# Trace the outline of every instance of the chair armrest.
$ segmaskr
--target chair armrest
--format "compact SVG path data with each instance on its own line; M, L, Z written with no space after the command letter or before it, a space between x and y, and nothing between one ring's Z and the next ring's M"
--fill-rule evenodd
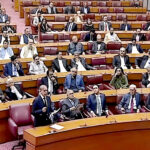
M146 111L142 111L145 112L150 112L150 108L149 110L146 106L142 106L142 108L141 109Z
M106 84L104 84L102 85L106 88L104 89L112 90L113 88L113 87Z
M113 115L113 114L109 109L108 111L108 115Z
M17 138L18 136L18 130L17 132L18 128L18 127L16 123L10 118L9 117L8 122L9 129L13 136Z
M86 90L91 91L93 90L91 87L87 86L86 85Z
M27 92L24 93L30 98L34 98L35 97Z

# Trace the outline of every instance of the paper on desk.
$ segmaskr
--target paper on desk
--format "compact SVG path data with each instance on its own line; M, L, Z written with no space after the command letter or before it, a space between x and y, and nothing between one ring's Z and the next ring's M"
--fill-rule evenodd
M63 129L64 127L57 124L54 124L50 126L51 128L59 130Z

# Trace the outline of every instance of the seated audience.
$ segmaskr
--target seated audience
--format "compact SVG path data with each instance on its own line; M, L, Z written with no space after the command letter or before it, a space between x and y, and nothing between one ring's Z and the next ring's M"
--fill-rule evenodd
M116 89L123 89L128 88L128 81L127 77L124 73L123 69L121 67L117 67L115 70L115 73L112 78L110 82L110 86L111 85Z
M139 41L144 41L145 40L145 36L142 32L141 34L141 29L137 29L136 33L134 33L132 39L134 39L138 42Z
M20 55L21 58L33 58L33 55L37 54L37 50L36 46L33 45L33 40L31 39L29 39L29 41L28 45L26 45L23 47L22 48Z
M69 19L69 23L68 21L65 27L65 31L77 31L77 25L78 24L74 23L74 19L75 18L71 17Z
M10 43L10 39L8 34L7 31L3 31L3 33L4 34L0 35L0 45L3 45L3 42L6 41L7 41L9 45Z
M78 43L78 39L77 36L73 36L72 39L72 43L71 41L68 47L68 51L67 51L69 55L74 55L74 52L79 52L81 55L84 51L83 44L79 42Z
M0 60L3 59L10 59L10 57L14 55L13 51L11 47L8 47L8 42L6 41L3 42L3 46L4 47L0 48Z
M43 6L39 5L39 7L35 8L30 11L30 14L36 14L37 15L39 13L43 14L46 13L42 10Z
M77 74L77 69L76 68L72 68L71 71L71 73L67 75L65 81L64 86L65 90L70 89L74 91L75 92L81 92L85 90L84 81L83 80L83 76Z
M118 108L123 112L128 113L132 113L136 112L138 113L140 112L141 104L141 97L139 93L137 92L136 91L136 85L133 84L129 86L129 88L130 92L124 95L120 103L119 102Z
M107 16L105 16L104 15L103 20L99 25L99 30L102 31L109 31L110 30L112 26L111 22L109 22Z
M72 69L73 67L77 68L78 71L84 71L89 70L93 70L94 68L86 63L86 60L84 58L80 57L80 53L76 52L74 53L74 57L75 58L71 59L71 65Z
M149 31L150 29L150 22L147 22L146 26L145 26L144 30Z
M28 44L29 42L29 40L33 40L33 36L34 35L30 34L30 32L29 28L25 28L24 33L25 34L21 35L20 42L20 44Z
M114 29L112 28L110 28L110 32L109 32L105 35L104 42L106 44L109 42L121 42L121 41L118 37L116 33L114 33Z
M36 75L39 74L46 74L47 70L48 70L43 61L42 62L37 54L36 53L33 57L33 59L34 61L30 63L29 73L32 74Z
M86 14L90 13L90 8L88 6L87 2L84 2L83 5L84 6L80 8L80 10L82 14Z
M127 23L127 19L124 19L123 22L120 27L120 30L125 31L130 31L131 29L131 25Z
M51 28L49 24L48 24L46 19L43 19L40 25L40 30L42 33L51 32Z
M149 110L150 108L150 94L149 92L146 102L146 106ZM150 86L148 87L149 89L150 87Z
M2 102L6 102L6 100L3 92L0 87L0 104Z
M16 32L15 28L11 25L10 26L10 21L8 19L5 23L5 26L2 27L2 32L6 31L8 33L16 33Z
M83 105L81 105L78 99L74 97L74 93L73 90L67 90L67 98L63 99L61 103L62 107L62 114L63 114L70 120L80 119L84 117L82 117L82 112L80 110L81 107L83 107Z
M62 52L58 52L57 58L55 58L52 62L52 67L53 71L58 72L66 72L70 70L70 68L66 59L62 57Z
M48 94L52 95L53 94L57 94L58 85L57 78L54 74L54 72L50 70L47 70L47 73L45 74L47 74L45 78L44 76L41 80L41 85L46 85L48 90Z
M54 7L54 5L51 1L49 5L47 8L48 14L56 14L57 12L56 7Z
M127 53L138 54L139 53L143 53L143 50L139 44L136 44L136 40L134 39L132 39L132 43L129 43L126 48Z
M148 69L147 67L147 72L143 74L142 79L142 84L146 87L150 87L150 66Z
M41 23L43 19L43 17L39 11L35 17L34 17L33 21L33 25L38 26L40 23L41 25Z
M0 23L4 23L9 20L9 18L7 14L6 15L6 10L4 9L2 9L2 11L0 15Z
M9 100L15 100L26 99L27 97L27 96L23 90L22 91L21 85L17 84L14 84L14 83L12 78L9 78L6 83L7 85L7 89L5 90L6 96L8 99Z
M104 94L100 93L100 90L98 86L96 85L94 85L93 88L93 93L89 95L87 100L86 107L86 108L90 114L91 117L94 117L106 115L108 114L108 109L106 105L106 98Z
M20 63L15 55L14 55L10 57L11 61L12 62L10 62L5 65L4 72L4 76L8 77L9 76L13 77L24 76L24 74L21 63Z
M89 31L94 30L94 26L91 19L89 18L88 18L84 26L84 30L87 31Z
M90 30L85 36L84 41L90 41L88 42L96 41L97 40L97 36L94 29L92 30Z
M75 8L71 5L70 5L66 7L64 12L66 13L64 14L75 14Z
M136 68L140 68L144 69L145 68L149 68L150 66L150 48L148 51L148 55L145 55L139 58L136 58L135 61Z
M113 60L113 64L112 62L114 68L118 67L122 67L124 69L131 69L131 64L129 58L129 57L126 53L126 49L123 47L121 47L120 49L120 53L121 54L114 56Z
M83 18L81 14L80 15L80 11L77 11L77 14L74 15L74 21L75 23L79 23L83 22Z
M106 46L104 42L102 42L102 39L100 34L98 34L97 37L97 41L93 42L92 49L92 53L101 54L107 53L106 52Z

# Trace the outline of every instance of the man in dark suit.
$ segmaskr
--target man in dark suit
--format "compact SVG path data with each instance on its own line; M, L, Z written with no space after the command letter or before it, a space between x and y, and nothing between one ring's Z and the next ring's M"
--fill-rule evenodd
M93 94L89 95L87 101L86 107L92 118L93 117L105 115L109 114L108 113L108 109L106 105L106 99L104 94L100 93L99 87L96 85L94 85L93 88Z
M55 58L52 62L52 67L53 71L58 72L65 72L70 71L70 66L68 64L66 59L62 57L62 52L58 52L57 58Z
M118 110L119 109L123 112L128 113L132 113L136 112L138 113L140 112L141 104L141 98L140 94L136 92L136 85L131 84L129 88L130 92L124 95L121 101L118 106Z
M21 63L20 63L15 55L14 55L12 56L11 57L11 62L6 64L4 70L4 76L8 77L9 76L14 77L19 76L23 76L24 74Z
M56 14L57 12L56 7L53 6L55 5L51 2L48 7L47 10L48 10L48 14Z
M84 81L83 80L83 76L77 74L77 69L76 68L72 68L71 71L71 73L67 75L65 81L64 86L65 90L70 89L74 91L75 92L81 92L85 90Z
M103 20L99 25L99 30L102 31L109 31L112 26L111 22L109 22L107 16L105 16L104 15Z
M74 23L74 19L75 18L71 17L69 19L69 23L68 21L65 27L65 31L77 31L77 25L78 24Z
M137 29L137 32L133 34L132 40L133 39L135 39L137 41L144 41L145 40L145 36L142 32L141 34L141 29Z
M90 9L87 4L87 2L84 2L83 4L83 8L82 6L80 10L82 14L86 14L90 13Z
M6 100L3 92L0 87L0 104L2 102L6 102Z
M74 97L74 93L73 90L67 90L67 98L62 100L61 104L62 106L62 114L63 114L70 120L79 119L83 118L82 115L81 110L80 112L80 107L81 109L83 105L80 104L79 100Z
M97 36L94 29L93 30L89 30L91 31L89 32L85 35L84 41L96 41L97 40Z
M97 41L93 42L92 49L92 53L95 53L102 54L106 53L106 46L104 42L102 42L101 36L99 33L97 36Z
M39 93L38 97L35 98L33 102L32 109L32 114L33 114L35 118L34 121L34 125L35 127L40 126L48 125L48 124L52 123L56 120L58 119L57 112L58 111L55 111L54 103L52 102L50 97L46 95L48 95L48 90L46 86L45 85L41 85L39 89Z
M72 69L73 67L77 68L78 71L84 71L89 70L93 70L94 68L86 63L86 60L83 58L79 56L81 55L77 52L74 53L74 57L75 58L71 59L71 65Z
M120 30L125 31L130 31L131 29L131 25L127 23L127 19L124 19L123 22L120 27Z
M136 68L142 68L142 69L150 67L150 48L148 51L148 55L144 55L143 57L136 58L135 61Z
M150 22L147 22L146 26L145 26L144 30L149 31L150 29Z
M0 15L0 23L4 23L9 20L7 13L6 15L6 10L4 9L2 9L2 13Z
M10 21L8 19L5 23L5 26L2 27L2 32L6 31L8 33L16 33L16 32L15 28L11 25L10 26Z
M75 14L75 8L71 5L70 5L66 7L65 10L65 14Z
M127 53L135 53L133 54L143 53L143 50L139 44L136 44L136 40L134 39L132 39L132 43L129 43L126 48Z
M112 63L114 68L121 67L124 69L130 69L131 68L130 59L129 61L129 57L130 56L126 55L126 51L124 47L121 47L120 50L120 54L115 56L113 59L113 63Z
M146 101L146 106L149 110L150 108L150 94L149 94ZM148 87L149 89L150 87L150 86Z
M150 88L150 66L148 69L147 67L147 72L143 74L142 80L142 84L146 87L148 87L149 86Z
M49 95L53 94L57 94L58 84L56 75L55 77L53 71L48 70L47 72L47 76L42 78L41 81L41 85L46 85L48 90L48 94L51 94Z

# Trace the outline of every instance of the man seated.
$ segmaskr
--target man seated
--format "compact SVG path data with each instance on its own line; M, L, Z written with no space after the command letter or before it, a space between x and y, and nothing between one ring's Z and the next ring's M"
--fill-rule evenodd
M37 54L36 53L33 57L33 59L34 61L30 63L29 73L34 75L41 74L46 74L47 70L48 70L43 61L42 62Z
M28 44L29 42L29 40L33 40L33 36L34 35L30 34L30 32L29 28L25 28L24 33L25 34L21 35L20 42L20 44Z
M107 44L109 42L121 42L121 41L118 37L116 33L114 33L114 29L112 28L110 28L110 32L106 34L105 33L104 43Z
M131 68L131 64L129 58L129 57L126 53L126 49L123 47L121 47L120 50L120 54L115 56L114 56L113 60L113 64L112 62L114 68L118 67L122 67L124 69L130 69Z
M86 14L90 13L90 8L88 6L87 2L84 2L83 5L84 6L80 8L80 10L82 14Z
M74 53L74 57L75 58L71 59L71 65L72 69L73 67L77 68L78 71L84 71L89 70L93 70L94 68L86 63L86 60L83 58L79 56L81 55L77 52Z
M149 31L150 29L150 22L147 22L146 26L145 26L144 30Z
M2 9L2 11L0 15L0 23L4 23L9 20L9 18L7 14L6 15L6 10L4 9Z
M125 31L130 31L131 29L131 25L127 23L127 19L124 19L123 22L120 27L120 30Z
M0 35L0 45L3 45L3 42L6 41L7 41L9 45L10 43L10 39L8 34L7 31L3 31L3 33L4 34Z
M118 106L118 110L119 109L123 112L128 113L132 113L136 112L138 113L140 112L141 104L141 97L139 93L137 92L136 91L136 85L132 84L129 86L129 88L130 92L124 95L121 101Z
M150 48L148 51L148 55L144 55L143 57L137 58L136 57L135 61L136 68L142 68L142 69L150 67Z
M2 32L6 31L8 33L16 33L16 32L15 28L11 25L10 26L10 21L8 19L5 23L5 26L2 27Z
M12 62L10 62L5 65L4 72L4 76L8 77L9 76L13 77L24 76L24 74L21 63L20 63L15 55L14 55L10 57L11 61Z
M104 42L102 42L102 39L100 34L98 34L97 37L97 41L93 42L92 49L92 53L101 54L107 53L106 52L106 46Z
M43 18L43 15L42 17L41 12L38 12L36 16L34 17L33 21L33 25L37 26L42 22Z
M10 100L15 100L26 99L27 97L28 96L24 93L26 92L23 92L23 91L19 84L14 84L14 83L12 78L9 78L6 83L7 85L7 89L5 91L6 95L9 101Z
M150 66L148 69L147 67L147 72L143 74L142 79L142 84L146 87L150 87Z
M54 74L54 72L50 70L47 70L47 74L46 72L47 75L41 79L41 85L46 85L48 90L48 94L52 95L53 94L57 94L58 85L57 78Z
M6 100L3 92L0 87L0 104L2 102L6 102Z
M84 81L83 80L83 76L77 74L77 69L76 68L72 68L71 71L71 73L67 75L65 81L64 86L65 90L70 89L74 91L75 92L81 92L85 90Z
M78 42L78 40L77 36L73 36L72 39L72 43L71 41L68 47L68 51L67 51L69 55L74 55L75 52L80 52L78 53L83 54L84 50L83 45L82 43Z
M74 23L74 18L72 17L70 17L69 20L66 25L64 30L67 31L71 32L72 31L77 31L77 25L78 24Z
M98 86L96 85L94 85L93 88L93 93L89 95L87 100L86 107L86 108L90 114L91 118L92 117L107 115L108 113L108 109L106 103L106 98L104 94L100 93L100 90Z
M70 67L66 59L62 57L62 52L58 52L57 58L55 58L52 62L52 68L54 72L66 72L70 70Z
M146 106L149 110L150 108L150 92L149 94L146 101ZM150 88L150 84L149 86L146 88Z
M134 39L132 39L132 43L129 43L126 48L127 53L137 54L142 53L143 53L143 50L139 44L136 44L136 40Z
M32 39L29 39L29 41L28 45L23 46L21 51L20 56L22 58L33 58L34 55L39 53L37 53L37 49L36 46L32 45L34 44Z
M47 8L48 14L56 14L57 12L56 7L54 7L54 5L51 1L49 5Z
M85 36L84 41L87 41L92 42L97 40L97 36L94 29L92 30L90 30Z
M39 5L39 7L37 7L31 10L30 13L31 14L36 14L37 15L39 13L43 14L46 13L42 10L43 6Z
M139 41L144 41L145 40L145 36L142 32L141 34L141 29L137 29L136 33L134 33L132 39L134 39L138 42Z
M65 12L63 13L68 14L75 14L75 9L72 5L68 5L70 6L65 7Z
M8 47L8 41L4 41L3 43L3 47L1 48L0 49L0 60L3 59L10 59L10 57L14 55L13 51L11 47Z
M83 21L83 16L82 16L80 11L77 11L77 14L74 15L74 22L77 23L82 23Z
M111 22L109 22L107 16L105 16L104 15L103 20L99 25L99 30L102 31L109 31L112 26Z
M83 118L81 110L80 109L84 106L82 105L81 105L78 99L74 97L74 93L73 90L67 90L67 98L63 99L61 103L62 107L62 114L63 114L70 120L80 119Z

